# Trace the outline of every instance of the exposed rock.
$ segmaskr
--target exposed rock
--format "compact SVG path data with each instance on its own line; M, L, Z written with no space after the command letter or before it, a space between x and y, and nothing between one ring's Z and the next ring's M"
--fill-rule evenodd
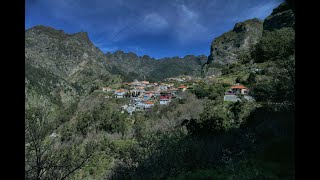
M264 31L271 31L276 29L280 29L286 27L290 27L294 28L295 24L295 19L294 14L290 7L285 3L281 3L278 7L274 9L270 16L267 17L263 22L257 19L253 19L247 20L243 22L235 24L233 30L229 31L214 39L211 44L210 54L206 63L202 66L201 70L203 76L215 74L215 75L219 74L219 70L211 71L212 67L209 66L213 63L218 63L223 65L233 63L237 61L237 56L239 52L243 51L247 51L257 43L262 36Z
M290 8L286 3L283 3L278 6L278 7L274 9L270 16L267 17L264 21L263 25L263 29L266 30L271 31L276 29L280 29L284 27L295 27L295 17L293 12Z
M223 64L232 63L237 60L237 53L242 50L249 50L250 46L258 42L258 40L262 35L262 21L255 19L251 19L243 22L237 23L231 31L227 32L216 38L215 38L211 44L210 55L208 59L209 64L214 61Z

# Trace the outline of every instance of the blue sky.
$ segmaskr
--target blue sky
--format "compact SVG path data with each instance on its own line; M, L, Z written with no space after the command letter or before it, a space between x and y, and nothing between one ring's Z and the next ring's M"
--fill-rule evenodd
M173 0L66 0L26 0L25 28L28 29L36 25L43 25L63 30L67 33L74 33L82 31L88 32L89 37L94 44L104 52L120 50L127 52L133 52L139 55L148 55L152 57L159 58L177 56L182 57L189 54L198 55L209 55L210 45L211 41L216 37L232 29L235 23L254 18L258 18L262 20L270 14L274 8L278 6L284 0Z

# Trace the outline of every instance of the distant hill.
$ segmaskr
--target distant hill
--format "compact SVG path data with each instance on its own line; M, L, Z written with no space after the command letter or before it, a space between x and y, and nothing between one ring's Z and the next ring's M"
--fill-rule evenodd
M203 55L201 56L188 55L182 58L176 57L172 57L164 58L157 60L146 55L142 56L138 56L134 53L131 52L127 53L119 50L113 53L108 52L106 55L107 62L111 64L113 74L121 74L126 81L131 81L135 79L141 80L145 79L153 81L160 81L166 78L178 76L183 74L187 74L191 75L200 76L200 70L203 63L207 61L207 57Z

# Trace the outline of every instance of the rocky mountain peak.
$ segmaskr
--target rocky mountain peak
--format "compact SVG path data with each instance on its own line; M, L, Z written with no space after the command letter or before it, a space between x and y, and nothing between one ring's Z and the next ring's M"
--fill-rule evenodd
M273 10L271 14L272 15L273 15L289 10L291 10L288 4L286 3L281 3L279 6L274 9Z
M236 32L237 33L246 32L251 30L257 27L260 27L262 23L262 21L256 18L252 19L250 19L242 22L236 23L232 31Z
M87 32L80 32L76 33L70 35L72 36L80 41L83 41L88 43L92 43L90 40Z
M267 17L264 21L263 25L263 29L266 30L271 31L275 29L280 29L284 27L293 27L294 29L295 23L295 18L294 13L286 3L283 3L278 6L278 7L274 9L270 16Z
M236 61L237 53L240 50L246 50L253 44L257 43L258 39L262 36L263 26L263 22L255 17L254 19L250 19L242 22L236 23L234 27L231 31L224 33L220 36L214 39L211 44L211 48L209 57L208 64L214 61L221 64L232 63Z

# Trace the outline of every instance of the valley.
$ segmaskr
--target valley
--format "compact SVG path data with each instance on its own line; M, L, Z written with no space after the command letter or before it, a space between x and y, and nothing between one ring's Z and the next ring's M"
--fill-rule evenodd
M41 25L35 26L25 31L25 132L26 179L295 179L293 151L294 140L295 82L295 20L294 13L286 3L281 3L265 20L251 19L235 24L232 29L212 40L209 55L176 57L156 59L147 55L139 56L132 52L117 51L104 53L91 42L87 33L83 32L69 34L64 31Z

